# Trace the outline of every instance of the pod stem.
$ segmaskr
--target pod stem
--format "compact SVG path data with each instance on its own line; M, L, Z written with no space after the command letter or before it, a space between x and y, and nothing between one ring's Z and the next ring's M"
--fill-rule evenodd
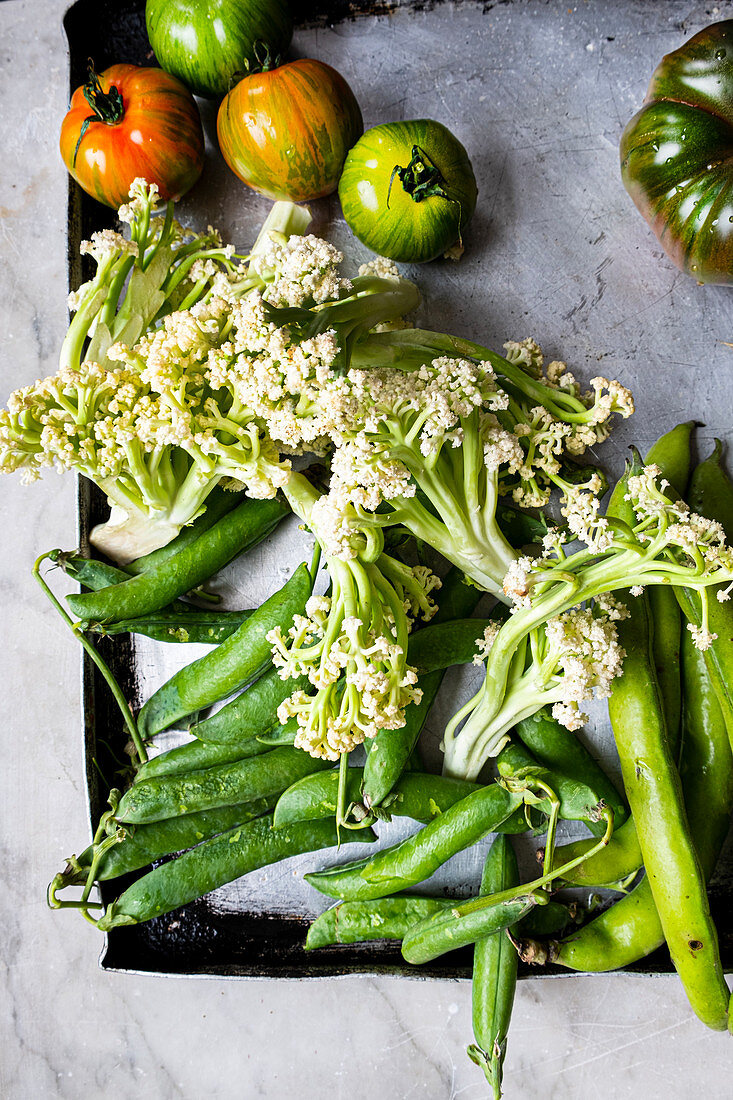
M41 555L34 564L32 571L34 577L51 603L75 636L101 673L112 693L119 708L135 749L140 764L148 761L147 753L129 706L114 675L106 662L85 636L79 622L74 622L55 596L40 572L41 565L46 559L57 560L60 551L52 550Z

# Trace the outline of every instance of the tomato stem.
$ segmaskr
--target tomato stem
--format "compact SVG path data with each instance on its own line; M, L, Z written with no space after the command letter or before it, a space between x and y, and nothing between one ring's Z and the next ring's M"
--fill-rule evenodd
M399 178L405 192L416 202L420 202L429 197L438 196L450 201L454 201L447 193L445 189L446 182L439 168L428 154L417 145L413 145L411 159L406 168L399 165L394 167L391 175L387 200L387 209L395 177Z
M124 105L122 96L119 90L115 85L111 85L107 93L103 89L91 57L88 61L87 82L83 88L83 95L89 105L92 109L92 113L84 119L75 148L72 164L75 167L76 160L80 145L90 123L96 121L111 125L119 124L124 115Z
M253 75L267 72L279 67L282 63L282 59L280 55L271 55L268 43L262 40L256 40L253 44L253 48L254 62L245 61L246 75Z

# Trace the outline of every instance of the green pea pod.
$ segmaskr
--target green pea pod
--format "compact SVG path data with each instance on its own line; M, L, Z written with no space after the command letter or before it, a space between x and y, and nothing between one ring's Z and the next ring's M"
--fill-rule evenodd
M269 815L236 827L185 852L176 859L157 867L139 879L111 904L96 925L102 932L121 926L138 924L174 910L252 871L293 856L335 846L338 842L335 823L331 821L302 822L285 829L272 830L272 819ZM362 829L356 837L361 843L375 838ZM341 843L353 842L350 834L341 837Z
M651 618L654 625L652 654L666 720L666 734L671 754L676 759L680 737L681 682L679 653L681 633L679 611L671 606L671 601L676 602L675 593L659 586L651 586L643 598L649 601ZM625 821L626 807L622 820L616 817L614 834L606 848L569 872L566 881L577 886L601 886L623 881L640 869L643 861L634 821ZM663 476L680 495L684 494L689 479L690 461L690 434L695 422L687 422L677 426L660 438L649 450L644 462L658 465ZM576 858L592 847L592 841L582 840L557 847L557 857L561 864ZM615 493L615 501L618 508L620 493ZM604 795L617 813L616 805ZM633 516L627 514L626 518L633 523Z
M601 799L612 808L614 815L614 829L618 828L628 818L628 809L624 800L612 782L580 740L553 718L548 708L544 707L534 715L519 722L516 727L516 733L523 744L528 748L539 764L558 774L587 786L597 795L596 801ZM592 835L601 836L604 828L595 822L588 822Z
M530 776L545 783L558 798L560 803L559 816L565 820L583 820L595 835L604 835L605 825L598 832L597 809L600 799L596 792L585 784L539 766L533 756L522 746L509 742L496 758L498 773L505 779L524 779ZM544 808L549 813L549 800Z
M181 719L230 695L261 674L270 663L272 647L266 636L272 629L291 622L294 615L303 613L313 585L306 564L301 564L282 588L274 594L228 639L213 651L182 669L156 691L143 707L138 715L138 726L142 737L148 738L169 727Z
M94 591L126 581L130 577L124 570L92 558L85 558L80 554L73 552L54 551L51 557L63 570L70 577L86 588Z
M389 802L388 811L395 816L404 816L427 823L473 792L481 789L478 784L419 772L405 772L393 790L394 797ZM307 776L293 785L280 797L274 813L275 828L299 820L314 820L336 814L339 782L339 773L337 769ZM346 802L358 802L363 774L363 768L348 768Z
M296 718L291 718L282 726L278 725L272 730L264 734L258 735L257 739L259 743L268 748L275 747L280 747L286 745L294 745L299 728L298 723Z
M244 691L211 716L190 726L189 732L200 740L209 743L232 744L246 738L263 736L281 728L276 709L294 692L308 687L307 677L283 680L279 675L278 670L273 668L267 671ZM290 720L283 729L292 730L294 725Z
M398 844L382 850L372 858L305 875L306 880L324 895L347 900L361 900L382 897L408 889L429 877L452 856L475 843L488 833L493 832L523 804L523 794L509 791L497 784L492 784L473 793L455 804L416 833Z
M609 706L626 792L635 822L649 882L670 953L694 1011L710 1028L723 1030L727 1027L728 990L722 973L716 932L710 913L704 877L690 832L680 781L669 745L665 716L652 655L652 624L647 602L642 597L634 604L631 617L618 623L620 641L626 652L624 675L617 681ZM624 499L627 474L615 489L609 509L610 514L626 516L628 507Z
M456 904L454 899L424 897L420 896L399 895L394 897L355 902L342 902L320 915L310 926L305 943L305 950L312 950L338 944L347 944L377 940L402 940L410 928L426 917L439 910Z
M416 744L443 679L443 670L421 675L417 683L423 693L421 701L407 708L405 725L397 730L381 730L368 742L363 781L362 799L367 807L380 806L403 772L412 751ZM433 619L434 624L470 616L483 594L474 587L464 582L462 572L453 566L443 580L438 599L438 610Z
M243 623L255 613L251 610L229 611L193 607L177 600L172 606L146 616L131 620L124 620L110 625L92 624L88 632L107 636L125 633L139 634L161 642L210 644L217 645L233 635Z
M196 607L189 603L176 599L168 606L147 616L111 624L91 623L88 632L103 635L113 635L125 633L141 634L157 641L217 644L229 637L253 612L249 610L239 611L221 611ZM70 577L75 579L86 588L96 591L129 579L128 574L122 570L99 561L64 552L52 556Z
M477 652L477 640L482 637L491 620L465 618L444 622L432 623L410 636L408 646L408 661L421 673L425 674L457 665L470 664Z
M239 743L221 745L205 743L195 740L177 746L149 759L137 769L135 784L156 777L184 774L230 763L267 753L271 747L261 743L255 738L242 739Z
M502 931L515 924L529 913L538 903L537 895L531 893L524 895L505 897L499 893L494 903L477 909L471 908L471 903L461 903L448 910L442 910L430 916L410 930L402 942L402 954L406 961L412 964L421 964L432 960L450 951L470 945L478 940Z
M261 755L206 769L181 775L159 776L135 784L122 796L115 817L121 823L142 824L212 808L246 802L280 793L302 776L333 766L328 761L312 757L298 749L283 747Z
M127 573L137 575L157 568L171 557L192 544L203 534L208 531L225 516L246 499L244 491L230 491L217 484L206 499L205 510L193 522L182 528L178 535L166 545L128 563L125 567Z
M203 841L263 815L271 810L275 800L275 796L248 803L224 807L181 816L129 829L121 842L107 850L98 866L96 878L101 881L111 879L147 866L153 862L168 855L191 848ZM90 845L77 859L86 872L93 855L93 850Z
M221 518L216 524L194 541L150 570L98 591L71 595L66 599L73 613L84 622L110 623L138 618L161 609L178 597L198 587L235 557L255 545L270 533L288 511L287 506L278 499L262 500L247 499Z
M633 818L628 818L620 828L614 832L606 848L601 852L591 856L563 876L564 881L571 885L589 887L606 886L623 881L638 871L642 867L643 859ZM593 840L584 839L559 845L555 849L558 865L570 862L590 851L594 844Z
M535 908L517 925L516 931L518 936L543 936L560 935L570 926L580 923L582 908L574 903L567 905L557 901L551 901Z
M516 987L518 963L517 953L508 936L498 932L479 940L475 944L472 983L472 1016L475 1041L467 1050L471 1059L482 1068L496 1100L502 1096L501 1088L503 1064ZM481 896L495 894L517 887L520 881L516 856L508 838L499 835L491 846L484 866L481 884Z

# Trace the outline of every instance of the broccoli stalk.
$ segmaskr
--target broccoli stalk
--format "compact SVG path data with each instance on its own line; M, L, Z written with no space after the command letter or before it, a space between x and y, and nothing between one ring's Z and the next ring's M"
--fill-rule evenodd
M594 600L608 607L607 593L628 589L637 596L647 584L670 584L692 589L701 595L701 625L688 624L697 648L706 649L714 639L708 628L706 589L712 585L733 584L733 551L726 543L722 526L691 512L685 502L670 500L656 466L642 467L637 461L625 473L619 498L628 500L636 521L633 526L621 518L598 515L598 498L580 489L566 508L572 533L585 541L586 547L566 556L561 532L546 535L544 557L535 561L524 557L512 565L505 579L505 590L515 601L514 613L492 637L486 660L486 676L478 693L449 724L444 741L445 773L466 778L477 775L483 763L502 748L507 727L503 721L517 691L515 720L539 709L550 697L545 695L542 674L532 702L530 681L524 681L524 652L530 638L535 646L539 632L577 606ZM572 729L578 721L573 679L562 678L572 689L556 700L555 716ZM588 656L581 656L579 672L593 680L597 672ZM725 589L716 598L730 598ZM467 717L464 727L456 734L460 722Z
M307 676L315 692L297 691L277 710L281 723L295 716L299 726L294 744L313 755L335 760L382 729L397 729L405 724L405 706L421 699L416 670L407 664L407 642L412 617L421 614L426 620L436 611L428 593L440 583L426 568L411 568L382 553L382 540L371 531L362 532L354 516L350 516L350 557L325 557L332 584L330 595L310 597L305 616L299 616L285 635L279 628L267 635L273 646L273 660L283 678ZM293 472L283 490L294 511L309 526L320 543L322 526L330 522L324 499L303 475Z

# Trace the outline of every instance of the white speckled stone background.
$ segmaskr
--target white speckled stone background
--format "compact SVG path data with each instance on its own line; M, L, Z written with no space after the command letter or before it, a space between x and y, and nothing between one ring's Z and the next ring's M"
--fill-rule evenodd
M194 980L102 973L97 967L100 935L72 912L49 912L44 903L45 886L63 855L88 835L79 713L78 650L31 581L30 565L41 549L76 542L73 480L51 478L29 489L8 477L0 487L1 684L5 705L0 776L0 961L0 1097L17 1100L57 1097L243 1100L409 1098L477 1100L486 1094L482 1076L464 1055L471 1028L469 984L360 977L315 982ZM484 18L487 70L506 69L505 102L492 95L486 105L486 145L476 156L483 192L477 225L494 244L487 256L492 287L488 315L461 317L460 326L495 340L528 328L576 362L612 356L619 374L633 383L640 406L633 432L642 445L679 418L706 416L709 435L731 433L731 402L721 402L710 365L731 372L719 341L731 338L731 290L697 287L669 267L615 180L609 186L620 128L640 100L657 58L708 22L731 14L731 5L530 3L444 8L441 18L459 20L462 35ZM0 395L52 371L66 322L66 175L57 153L57 132L67 102L67 56L61 22L66 0L2 0L0 15ZM730 1096L731 1039L709 1033L693 1018L675 978L622 975L523 981L518 990L506 1068L507 1096L530 1100L642 1097L651 1100ZM558 130L558 144L544 149L515 122L510 61L503 46L492 59L493 32L506 42L511 19L517 48L531 52L544 23L588 55L594 80L547 128ZM575 239L532 220L530 176L544 171L544 186L562 190L562 163L571 172L598 171L586 189L585 206L564 215L578 229ZM452 87L461 69L446 50L405 104L383 91L364 114L411 117L425 88L443 100L445 121L461 132ZM330 60L368 49L364 28L344 24L317 33L322 55ZM432 35L437 11L395 15L390 31L397 50L405 48L413 17L417 34ZM482 255L477 246L451 278L479 278ZM562 79L542 71L530 91L540 104L543 85ZM611 43L613 20L622 17L624 32ZM370 81L362 75L358 93L368 97ZM604 234L608 250L593 251ZM484 101L463 91L464 103Z

